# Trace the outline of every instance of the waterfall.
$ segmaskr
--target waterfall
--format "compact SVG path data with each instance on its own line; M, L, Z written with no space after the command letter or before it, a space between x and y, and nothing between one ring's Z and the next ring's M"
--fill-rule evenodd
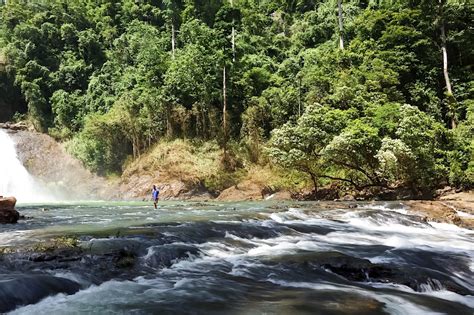
M14 142L6 132L0 129L0 195L5 196L15 196L20 203L27 202L41 202L54 200L54 198L47 193L28 172L21 162L18 158Z

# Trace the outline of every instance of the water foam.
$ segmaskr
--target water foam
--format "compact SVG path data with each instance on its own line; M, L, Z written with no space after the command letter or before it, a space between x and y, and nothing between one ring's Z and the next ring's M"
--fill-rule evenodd
M382 210L364 209L343 213L331 211L323 213L290 208L288 211L269 214L264 220L246 220L240 221L263 226L275 226L291 224L325 226L330 226L336 230L323 235L316 233L291 231L287 234L281 234L275 237L259 238L227 231L223 238L207 238L202 244L195 240L150 246L140 258L145 261L166 246L188 245L200 249L196 255L182 256L174 261L170 267L157 267L150 276L136 278L132 281L110 281L81 291L72 296L57 295L37 304L18 309L16 313L36 313L40 312L68 314L76 312L86 313L91 305L98 308L94 312L106 312L102 304L110 304L114 312L123 307L128 310L137 311L133 307L149 305L156 302L160 308L162 302L178 296L186 296L180 303L186 303L187 299L199 299L196 295L207 294L204 300L225 298L213 290L218 285L233 291L232 286L226 286L231 277L220 278L222 274L250 279L264 283L268 281L283 287L295 287L316 290L345 292L358 294L384 303L386 311L392 314L439 314L426 306L432 299L422 299L420 304L415 301L423 296L457 302L472 307L472 297L449 292L439 283L434 282L420 285L423 292L416 292L407 286L364 282L347 285L316 280L312 282L285 281L281 278L277 265L268 262L281 255L297 255L302 252L311 251L337 251L361 258L368 258L373 263L393 263L397 258L396 253L376 251L372 254L362 251L356 252L359 244L362 249L368 245L386 245L397 248L425 248L430 252L462 252L464 256L472 257L472 232L447 224L420 224L401 214L399 221L393 212L385 214ZM467 270L464 274L458 275L452 271L453 281L459 282L458 277L468 282L471 275ZM163 228L161 235L179 235L180 230L174 227L172 233ZM56 274L73 280L75 275L63 274ZM192 223L179 225L182 229L191 228ZM376 211L379 215L371 216L370 211ZM469 289L469 283L463 283L462 286ZM218 224L222 221L212 221Z

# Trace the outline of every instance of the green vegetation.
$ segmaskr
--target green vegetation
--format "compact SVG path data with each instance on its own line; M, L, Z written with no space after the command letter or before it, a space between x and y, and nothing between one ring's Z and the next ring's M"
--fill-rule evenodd
M343 0L263 0L172 1L168 0L73 0L27 1L11 0L0 6L0 54L7 64L0 69L0 107L15 106L8 113L24 112L37 129L69 143L68 148L92 170L100 174L121 173L126 163L145 155L156 159L165 141L175 141L172 146L199 143L203 149L185 148L196 155L181 157L202 165L193 176L212 190L218 191L261 169L271 170L271 181L299 187L303 180L316 188L329 185L356 188L382 187L386 189L409 188L415 192L428 192L445 184L465 189L474 186L474 10L469 0ZM169 168L181 173L191 165L169 164Z
M42 242L38 242L30 245L12 246L4 246L0 247L0 255L10 254L20 252L41 252L39 253L53 252L57 250L75 249L79 248L79 241L77 237L71 236L57 236L59 237L52 238Z

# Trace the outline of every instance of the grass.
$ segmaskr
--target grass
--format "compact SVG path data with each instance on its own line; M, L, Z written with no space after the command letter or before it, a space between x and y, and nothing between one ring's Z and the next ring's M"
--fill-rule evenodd
M170 180L176 179L181 181L190 187L203 186L212 193L217 194L223 190L239 183L253 183L272 191L286 190L293 191L309 185L307 178L299 173L276 167L271 167L268 163L264 165L249 162L243 153L229 152L236 167L230 170L223 165L223 152L216 142L193 141L180 139L169 141L163 141L157 144L139 158L126 163L123 175L127 178L136 175L145 174L156 175L158 172L161 179Z
M162 177L173 179L178 179L186 183L197 184L206 179L217 175L221 169L220 161L221 151L216 143L210 142L192 142L188 140L177 139L169 142L161 142L157 144L150 150L139 158L127 165L124 172L125 177L136 173L147 172L154 172L159 171Z

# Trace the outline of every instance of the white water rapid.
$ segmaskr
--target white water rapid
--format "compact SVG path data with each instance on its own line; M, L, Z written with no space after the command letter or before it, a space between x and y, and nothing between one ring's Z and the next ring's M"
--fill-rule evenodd
M26 203L39 202L54 201L54 198L45 191L45 189L41 187L29 173L18 158L14 143L10 136L4 131L0 129L0 196L12 196L16 197L19 203Z

